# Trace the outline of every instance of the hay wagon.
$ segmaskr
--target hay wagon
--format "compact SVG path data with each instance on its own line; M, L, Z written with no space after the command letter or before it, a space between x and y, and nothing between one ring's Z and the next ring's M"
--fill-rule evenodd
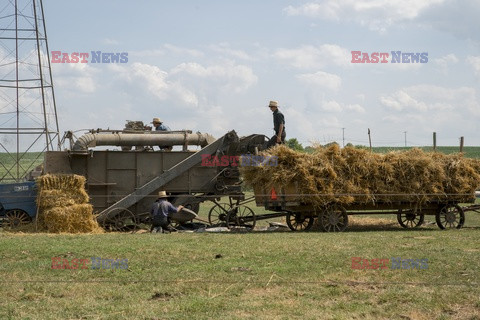
M292 231L308 231L313 226L315 218L318 218L318 224L321 230L327 232L342 232L348 227L348 215L375 214L395 214L400 225L404 228L415 228L423 224L425 215L435 216L436 223L440 229L460 228L464 225L466 211L480 211L480 205L471 205L463 207L458 204L463 203L475 203L475 196L469 196L440 198L434 201L424 202L420 197L416 200L405 200L405 195L398 195L398 201L392 201L392 195L388 195L388 201L382 201L380 194L377 201L368 203L354 202L347 204L342 204L333 202L320 206L315 206L309 203L308 198L313 195L300 195L297 184L291 184L285 187L274 187L270 189L258 187L254 189L254 196L241 202L238 206L234 204L219 204L212 208L209 217L211 223L223 222L230 226L243 226L254 229L256 221L270 218L285 216L287 224ZM272 212L267 214L257 215L245 204L255 201L256 205Z

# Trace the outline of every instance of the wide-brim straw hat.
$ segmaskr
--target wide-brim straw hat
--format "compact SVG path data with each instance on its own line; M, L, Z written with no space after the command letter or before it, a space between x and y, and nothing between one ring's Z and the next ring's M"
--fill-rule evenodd
M168 196L166 192L167 191L159 191L158 196L158 198L167 198Z
M151 121L152 125L154 123L162 123L162 122L160 118L153 118L152 123Z
M276 101L270 101L268 107L278 107L278 102Z

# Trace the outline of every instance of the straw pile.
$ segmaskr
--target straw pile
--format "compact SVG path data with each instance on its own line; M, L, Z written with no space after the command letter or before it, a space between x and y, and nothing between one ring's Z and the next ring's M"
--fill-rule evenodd
M37 178L38 195L37 198L37 205L39 209L39 213L37 221L41 229L54 233L66 232L67 233L99 233L103 231L99 226L93 214L93 207L89 203L89 198L84 188L85 180L84 176L74 175L44 175Z
M273 186L277 190L288 185L297 184L297 198L307 204L322 206L332 203L346 204L357 203L395 202L402 201L423 203L427 202L453 200L461 202L474 198L474 191L480 187L480 161L463 157L461 154L449 155L423 151L419 149L383 154L372 153L367 150L351 147L341 148L335 144L328 147L318 147L313 154L300 153L281 145L265 151L264 156L278 156L278 166L263 165L241 167L244 180L256 190L264 190L267 194Z

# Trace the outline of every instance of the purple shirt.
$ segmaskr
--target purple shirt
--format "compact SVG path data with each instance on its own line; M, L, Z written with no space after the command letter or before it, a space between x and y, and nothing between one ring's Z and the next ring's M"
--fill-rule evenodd
M171 203L164 199L159 199L153 204L151 209L151 213L154 217L158 215L159 215L163 218L167 218L169 214L170 213L174 213L178 212L177 208L171 204Z

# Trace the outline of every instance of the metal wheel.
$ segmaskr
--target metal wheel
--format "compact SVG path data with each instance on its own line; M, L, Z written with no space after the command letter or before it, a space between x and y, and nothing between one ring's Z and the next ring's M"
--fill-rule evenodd
M418 227L422 225L424 221L424 214L420 213L415 213L418 211L416 210L412 210L402 211L402 209L399 209L399 211L397 215L397 219L400 225L404 228L414 228Z
M322 231L327 232L341 232L345 230L348 225L348 216L346 211L344 207L340 205L334 204L320 211L318 221L320 227Z
M463 209L458 205L450 204L445 206L436 213L436 223L440 229L454 228L461 229L465 221L465 217Z
M289 212L286 217L288 227L293 231L308 231L313 225L314 221L314 217L308 216L306 216L302 213L291 213Z
M227 227L237 226L241 227L245 227L253 230L255 226L256 220L255 214L252 209L247 206L240 205L232 208L229 212L227 216Z
M128 232L134 232L138 227L135 215L129 210L125 208L115 208L108 213L108 217L103 224L104 228L111 231Z
M3 223L4 227L12 229L30 223L32 220L30 216L24 211L20 209L11 209L13 210L8 210L5 215L5 218Z
M226 226L228 224L226 224L228 212L231 208L231 205L227 203L219 203L219 204L212 207L209 212L208 216L208 220L211 226L212 225Z

